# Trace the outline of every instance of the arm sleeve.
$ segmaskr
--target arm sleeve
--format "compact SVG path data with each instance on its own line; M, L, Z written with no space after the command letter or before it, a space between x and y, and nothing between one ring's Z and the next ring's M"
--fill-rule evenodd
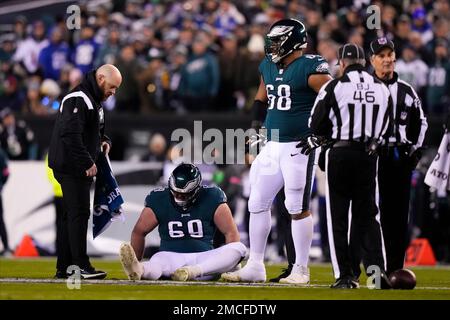
M89 169L94 163L83 142L82 134L88 115L88 109L82 98L69 98L64 104L62 111L62 124L60 133L63 144L66 146L75 165L79 166L84 170Z
M335 80L331 80L323 86L319 92L316 98L315 102L311 111L311 115L309 119L309 126L311 129L313 134L330 138L332 133L332 123L329 117L330 111L333 105L337 105L333 90L337 82Z

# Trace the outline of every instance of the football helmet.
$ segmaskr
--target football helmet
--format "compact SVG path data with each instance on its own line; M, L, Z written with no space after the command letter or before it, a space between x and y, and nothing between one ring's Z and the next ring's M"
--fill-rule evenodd
M284 19L279 21L278 21L272 25L269 32L265 38L265 49L266 57L274 63L279 63L282 59L295 50L301 49L307 47L307 34L305 25L299 21L294 19Z
M175 168L170 176L168 185L174 201L175 203L184 209L186 209L195 202L198 196L199 192L201 188L202 179L200 171L195 165L186 163L182 163Z

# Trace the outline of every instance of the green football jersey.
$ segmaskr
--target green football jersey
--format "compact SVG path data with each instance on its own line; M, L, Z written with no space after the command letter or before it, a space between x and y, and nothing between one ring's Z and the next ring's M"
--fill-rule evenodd
M315 55L305 54L300 57L289 64L286 68L282 68L278 65L266 59L261 62L259 69L263 79L267 93L268 99L268 107L267 114L264 125L267 129L268 140L283 142L288 142L297 141L302 137L310 133L308 126L308 121L310 113L316 98L317 94L313 89L308 86L308 79L310 75L317 74L329 74L329 69L327 61L319 55ZM274 134L273 129L279 129L277 138Z
M184 210L174 202L168 187L155 189L145 198L145 206L151 208L155 214L159 224L158 229L161 240L160 251L165 251L185 253L201 252L213 249L213 239L216 228L214 221L214 215L216 210L219 205L227 201L225 194L218 186L202 186L197 199L189 209Z

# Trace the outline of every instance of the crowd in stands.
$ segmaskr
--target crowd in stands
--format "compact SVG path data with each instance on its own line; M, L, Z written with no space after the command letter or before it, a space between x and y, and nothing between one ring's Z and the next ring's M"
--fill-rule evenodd
M16 113L29 113L41 116L53 113L58 109L62 97L79 82L85 72L104 63L113 63L121 70L124 80L115 97L106 102L106 110L139 114L163 112L248 112L259 82L258 66L264 55L264 35L273 22L282 18L295 18L304 22L308 29L309 43L306 53L322 54L329 62L333 76L338 75L335 65L337 48L344 43L353 42L368 50L368 43L378 36L385 35L396 42L397 68L401 78L412 84L421 96L426 113L442 114L448 111L450 86L450 69L448 48L450 29L450 0L377 1L261 0L244 1L192 0L165 1L141 0L114 0L104 5L93 7L86 1L80 1L81 19L80 29L69 30L65 13L49 12L38 20L31 21L19 14L9 31L0 35L0 108L8 107ZM374 11L366 8L375 4L380 10L380 29L369 29L367 22Z

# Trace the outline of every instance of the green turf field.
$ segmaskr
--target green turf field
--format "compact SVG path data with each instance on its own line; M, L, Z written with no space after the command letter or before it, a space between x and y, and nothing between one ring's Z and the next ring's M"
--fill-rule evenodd
M418 268L412 268L417 277L417 287L413 290L371 290L364 287L357 290L332 290L328 287L333 281L331 270L331 265L311 265L311 286L305 288L286 285L235 285L219 282L213 282L205 284L164 282L153 282L133 284L127 280L118 261L102 260L92 260L93 265L97 268L108 272L107 281L91 283L82 282L80 289L68 289L67 285L62 279L59 283L11 282L15 281L26 281L26 279L48 279L43 281L49 281L54 274L55 259L0 259L0 300L17 299L113 299L122 300L126 299L205 300L230 300L241 299L250 300L255 299L260 300L323 299L367 300L372 299L404 299L408 300L423 299L445 299L450 300L450 267ZM268 266L268 279L278 274L282 266ZM365 286L366 280L361 278L361 285Z

